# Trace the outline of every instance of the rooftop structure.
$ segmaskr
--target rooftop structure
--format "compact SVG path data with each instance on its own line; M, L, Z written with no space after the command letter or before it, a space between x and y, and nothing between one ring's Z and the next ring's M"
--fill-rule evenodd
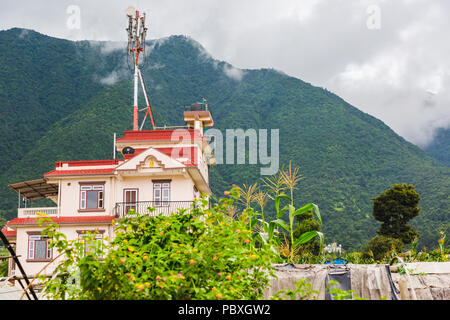
M91 160L79 161L57 161L53 170L45 173L38 179L13 183L8 186L18 194L18 217L8 222L3 231L8 240L15 245L15 250L21 264L28 275L33 276L49 263L46 273L52 272L59 260L53 261L54 253L41 233L43 228L39 226L37 213L45 213L57 223L68 239L79 239L84 232L89 231L97 233L99 242L114 238L112 223L113 219L120 219L131 209L143 213L148 213L147 207L157 208L151 215L163 214L168 215L180 208L190 208L194 200L202 194L209 196L211 192L209 185L209 165L214 164L215 160L207 139L203 132L204 128L213 126L213 120L205 99L199 104L194 102L184 113L185 127L159 128L155 126L142 75L139 70L139 54L145 50L145 21L136 10L135 15L129 13L129 51L135 54L135 98L137 94L137 77L141 80L147 104L147 112L140 127L137 123L137 98L134 107L133 130L124 132L124 136L114 139L115 146L114 155L118 152L122 154L124 158L117 159ZM33 207L33 200L50 199L53 205L46 207ZM153 130L141 130L147 114L151 118ZM14 275L16 268L11 258L9 268L10 275Z

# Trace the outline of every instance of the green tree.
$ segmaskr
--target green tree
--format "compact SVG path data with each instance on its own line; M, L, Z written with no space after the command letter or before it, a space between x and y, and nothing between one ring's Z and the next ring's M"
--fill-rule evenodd
M5 259L0 261L0 277L4 277L8 275L8 260ZM0 254L1 254L5 253L1 251L4 251L0 249Z
M409 221L418 215L421 209L418 205L420 198L419 194L415 191L415 185L395 184L377 197L373 199L373 215L375 219L382 222L381 226L377 232L378 235L399 239L405 244L408 244L418 237L417 231L408 224Z
M0 230L6 225L7 221L5 218L1 217L0 218ZM0 245L2 245L1 242Z

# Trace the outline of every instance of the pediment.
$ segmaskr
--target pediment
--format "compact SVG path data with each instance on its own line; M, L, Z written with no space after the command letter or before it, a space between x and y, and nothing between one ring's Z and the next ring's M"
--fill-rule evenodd
M180 162L161 152L153 148L149 148L130 159L126 161L115 169L121 171L136 171L156 169L165 170L170 169L174 169L185 168L186 166Z

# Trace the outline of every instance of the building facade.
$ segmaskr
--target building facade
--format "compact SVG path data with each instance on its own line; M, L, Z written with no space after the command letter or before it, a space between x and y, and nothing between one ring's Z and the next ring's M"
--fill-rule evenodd
M45 274L51 274L58 262L56 258L57 252L48 247L48 241L40 234L43 228L38 225L39 213L44 213L59 225L59 231L65 234L68 240L81 238L86 231L95 232L98 240L114 239L112 220L121 219L131 208L140 213L146 213L149 206L156 209L150 214L171 214L179 208L190 208L194 200L203 194L209 196L211 192L209 185L209 166L216 163L207 138L204 134L204 128L213 126L213 121L210 111L196 104L183 113L186 127L164 129L125 131L124 136L115 140L115 149L123 155L123 159L76 161L59 161L55 163L55 169L44 174L42 178L8 185L18 193L19 200L18 217L8 222L2 230L10 242L15 244L16 253L27 275L33 278L46 264ZM29 201L42 198L50 199L55 205L51 207L29 207ZM9 274L21 276L10 258Z

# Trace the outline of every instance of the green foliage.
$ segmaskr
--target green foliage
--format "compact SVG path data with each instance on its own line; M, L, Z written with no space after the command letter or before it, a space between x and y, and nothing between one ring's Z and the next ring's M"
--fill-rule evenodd
M305 214L297 216L297 224L296 229L294 233L294 237L297 238L302 234L313 231L321 231L321 226L320 221L316 220L312 212L306 212ZM307 256L309 253L316 256L320 254L321 246L319 239L316 238L301 247L298 253L299 256Z
M288 300L286 299L295 300L317 300L319 293L318 291L312 289L311 283L306 279L302 278L296 282L296 289L292 290L288 289L279 291L270 298L273 300Z
M371 256L376 260L381 260L385 257L395 255L396 253L400 253L404 245L400 239L393 238L381 235L378 235L370 240L366 249L366 255Z
M320 254L324 238L322 233L317 230L307 230L302 233L294 223L294 219L307 215L313 216L313 212L316 217L316 223L320 226L322 222L320 212L318 206L312 203L307 204L296 210L294 206L294 190L298 181L303 179L299 172L299 168L292 169L291 161L287 169L282 168L278 174L264 179L265 185L268 189L265 193L267 195L272 195L271 198L274 199L275 209L275 219L266 224L264 217L262 221L264 228L267 234L268 239L272 239L276 227L277 234L281 229L289 234L290 241L285 240L284 244L278 243L278 245L283 247L283 255L289 258L289 262L293 263L295 254L305 245L315 238L319 238L319 252ZM255 198L252 191L257 189L257 184L253 184L254 188L244 188L245 202L248 207ZM287 200L289 203L280 209L281 200ZM288 223L283 220L284 212L288 212ZM285 194L284 191L289 191L290 196Z
M116 237L102 250L96 247L86 253L83 249L83 243L66 241L56 230L56 225L52 223L42 232L53 238L50 245L65 253L64 258L55 271L61 276L44 281L45 290L48 297L55 299L257 299L262 298L263 290L268 286L268 276L273 273L271 264L276 254L270 245L255 246L245 214L235 220L228 212L236 198L221 199L219 204L210 209L206 208L207 202L203 200L190 210L182 210L169 216L159 215L155 217L130 211L124 219L116 221L115 230ZM68 278L79 278L78 286L74 286Z
M448 260L446 255L445 244L446 238L446 234L443 232L441 232L441 238L438 240L439 248L440 253L443 260L446 261Z
M444 129L446 128L441 128L437 130L437 131L433 140L430 144L425 147L425 150L444 165L450 168L450 128Z
M378 224L370 215L372 208L371 199L394 183L405 182L415 185L422 198L421 202L422 212L411 224L420 233L419 246L436 247L437 229L450 233L450 224L448 216L450 184L450 169L443 167L425 152L400 137L382 122L360 111L329 91L270 69L245 70L241 81L230 78L223 72L225 63L208 57L199 43L182 36L174 36L149 42L148 64L142 69L147 84L156 125L182 125L182 106L206 97L217 128L225 134L225 129L231 128L280 129L280 165L287 165L290 159L294 160L293 165L301 166L307 185L299 185L293 206L300 209L306 201L319 205L324 222L322 229L330 242L338 242L348 250L361 250L377 230ZM104 159L112 157L112 138L114 132L119 133L132 127L132 73L123 72L127 67L124 62L125 50L104 50L117 44L108 42L75 42L53 38L21 29L0 31L0 131L0 144L5 151L0 156L0 215L9 219L16 217L17 195L6 186L11 183L37 178L54 168L54 161ZM256 181L260 176L260 165L219 165L210 169L211 188L216 196L220 195L234 183L240 185ZM117 82L107 85L99 81L111 75L118 75ZM270 221L276 217L265 215ZM265 208L268 214L276 212ZM150 128L148 120L144 129Z
M0 260L0 277L7 276L8 272L8 260ZM8 251L4 246L3 242L0 242L0 256L9 256L9 252ZM5 218L0 217L0 231L6 223L7 222Z
M7 221L5 218L1 217L0 218L0 230L6 225Z
M328 283L326 290L331 296L333 300L365 300L357 295L354 290L348 290L346 291L342 289L338 288L339 284L339 282L332 280Z
M319 295L318 291L312 289L311 283L307 279L301 278L296 283L296 289L294 290L288 289L279 291L270 298L273 300L288 300L286 299L295 300L317 300ZM360 297L356 294L354 290L350 290L346 291L339 288L339 282L332 280L325 289L332 297L333 300L367 300Z
M412 219L418 215L421 209L418 205L420 198L413 185L399 184L394 184L393 186L377 197L373 199L373 215L375 219L382 222L381 226L377 233L384 236L399 239L405 244L411 243L414 239L418 238L418 233L407 223Z
M8 275L8 260L6 259L4 260L0 260L0 277L4 277ZM0 256L9 256L9 253L7 249L0 247Z

